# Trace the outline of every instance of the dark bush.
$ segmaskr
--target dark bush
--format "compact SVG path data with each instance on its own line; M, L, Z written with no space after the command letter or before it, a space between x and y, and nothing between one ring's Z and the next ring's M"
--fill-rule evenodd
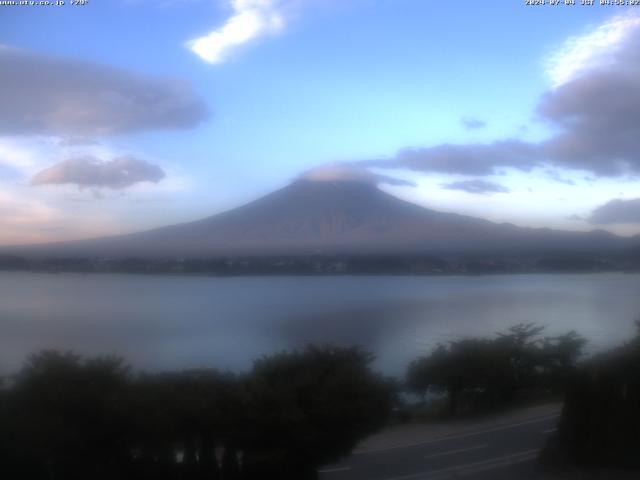
M640 335L626 345L609 352L597 356L584 365L570 382L557 436L554 440L556 452L560 457L573 463L590 466L640 467Z
M409 389L421 395L432 393L447 395L449 403L449 414L454 415L492 408L511 403L525 391L542 391L553 394L563 389L567 379L572 374L586 341L574 332L555 337L542 337L543 328L530 324L513 326L508 331L493 338L471 338L452 342L446 345L440 345L428 355L417 359L411 363L407 371L406 380Z
M371 355L354 348L310 347L301 352L283 353L259 359L250 374L240 377L208 369L169 373L133 375L119 358L83 359L75 354L46 351L30 357L12 382L0 384L0 478L28 480L177 479L294 479L315 478L318 465L348 454L357 441L383 425L391 411L393 396L391 385L370 370Z

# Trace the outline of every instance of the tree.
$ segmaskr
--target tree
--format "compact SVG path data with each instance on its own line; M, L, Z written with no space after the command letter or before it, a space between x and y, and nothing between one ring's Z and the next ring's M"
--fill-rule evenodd
M171 480L229 480L257 478L301 479L314 477L317 466L349 453L357 441L383 424L391 410L393 395L388 382L370 371L371 356L355 348L310 347L302 352L284 353L258 359L250 375L242 377L209 369L133 375L120 359L109 357L86 359L72 353L46 351L30 356L10 387L0 391L0 477L30 480L66 480L95 479L148 480L161 478Z
M211 369L200 369L180 372L141 375L135 380L130 393L130 409L132 414L133 432L131 439L131 447L134 452L137 469L152 478L172 470L179 470L183 478L199 478L216 479L220 473L214 454L215 447L230 448L235 440L236 429L242 416L242 406L236 376Z
M310 346L301 352L282 353L257 360L248 378L246 388L249 421L252 433L246 445L246 462L249 478L262 478L301 479L316 479L316 469L320 465L337 460L351 451L357 441L381 427L390 415L394 396L388 382L370 370L371 355L356 348L320 347Z
M449 403L449 414L454 415L486 407L512 402L521 391L533 388L550 388L573 368L586 341L573 332L559 337L542 337L543 327L532 324L519 324L491 339L481 338L462 339L445 345L440 344L428 355L417 359L409 365L406 376L406 382L409 389L424 396L430 392L447 395Z
M545 338L542 345L541 362L543 369L543 382L555 393L563 393L569 381L574 377L578 366L576 361L582 357L584 348L588 341L573 330L566 334L554 337L549 337Z
M76 354L45 351L30 357L16 378L7 409L14 443L11 468L17 469L16 478L62 478L69 480L88 478L100 479L112 477L122 465L126 452L122 439L125 435L126 421L122 401L128 379L128 369L120 359L107 357L84 362Z

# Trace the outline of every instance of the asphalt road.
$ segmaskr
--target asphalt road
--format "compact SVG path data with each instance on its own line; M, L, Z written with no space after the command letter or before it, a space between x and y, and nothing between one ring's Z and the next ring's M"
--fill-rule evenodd
M319 472L321 480L440 480L465 477L481 480L494 480L511 479L524 480L540 478L541 469L537 461L538 455L548 435L554 431L559 417L558 413L551 413L506 424L483 425L479 428L462 433L454 433L441 438L420 440L415 438L410 445L394 446L357 452L338 464L323 467Z

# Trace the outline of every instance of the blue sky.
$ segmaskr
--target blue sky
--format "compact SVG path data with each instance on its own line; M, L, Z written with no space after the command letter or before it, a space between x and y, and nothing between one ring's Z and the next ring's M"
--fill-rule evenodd
M90 0L86 6L41 7L31 6L0 7L0 80L17 88L3 97L14 119L0 119L0 211L8 222L0 236L0 244L75 238L137 230L202 217L239 204L286 184L304 171L331 162L366 165L377 172L414 182L417 187L381 185L392 193L425 206L524 225L577 229L607 228L622 234L640 233L640 214L633 216L640 159L633 157L634 140L621 140L628 150L595 142L589 155L577 151L576 143L586 144L572 128L614 128L602 119L592 92L611 91L625 72L640 65L633 41L640 39L640 22L634 9L593 6L526 6L521 1L441 2L410 0ZM481 157L502 158L492 163L488 174L453 165L478 161L477 146L487 146ZM606 113L632 131L639 120L624 106ZM520 163L504 156L502 141L521 142L527 151ZM615 199L624 202L625 214L591 215ZM582 92L591 108L576 109L571 92ZM441 145L456 146L456 161L436 148ZM640 105L639 90L624 92L632 106ZM406 161L405 149L413 149L418 160ZM61 113L59 103L68 98L73 106ZM91 98L111 95L96 107ZM619 170L605 166L623 162ZM126 168L127 180L118 179Z

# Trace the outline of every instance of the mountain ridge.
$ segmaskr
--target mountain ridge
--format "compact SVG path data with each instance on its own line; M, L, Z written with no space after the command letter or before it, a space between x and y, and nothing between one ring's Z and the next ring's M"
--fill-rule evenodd
M323 181L301 179L248 203L227 211L195 221L165 226L141 232L93 239L1 248L2 253L43 256L176 258L185 257L298 255L415 254L489 253L520 254L527 252L591 252L620 250L640 244L640 237L620 237L605 231L577 232L517 226L454 213L438 212L400 199L384 192L371 183L355 181Z

